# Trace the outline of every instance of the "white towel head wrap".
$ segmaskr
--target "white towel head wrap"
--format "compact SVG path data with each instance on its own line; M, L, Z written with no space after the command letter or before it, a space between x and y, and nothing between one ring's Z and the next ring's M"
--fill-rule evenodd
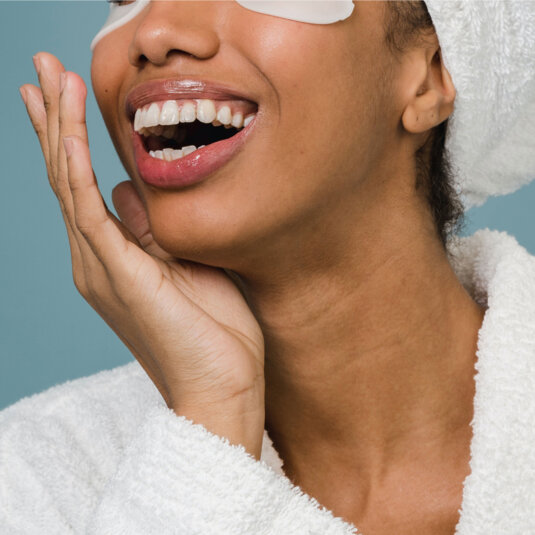
M450 74L457 92L453 113L450 117L446 142L456 181L456 185L465 209L482 204L488 197L511 193L535 178L535 0L425 0L437 34L444 64Z

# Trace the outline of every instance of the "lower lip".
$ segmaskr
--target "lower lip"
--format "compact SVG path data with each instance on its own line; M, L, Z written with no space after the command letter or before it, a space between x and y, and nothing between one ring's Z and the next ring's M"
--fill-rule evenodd
M159 188L172 189L188 186L200 182L220 168L238 153L250 135L255 119L248 126L241 129L238 133L231 137L205 146L184 157L171 161L167 161L154 158L147 152L140 134L132 129L134 146L135 161L141 178L146 183Z

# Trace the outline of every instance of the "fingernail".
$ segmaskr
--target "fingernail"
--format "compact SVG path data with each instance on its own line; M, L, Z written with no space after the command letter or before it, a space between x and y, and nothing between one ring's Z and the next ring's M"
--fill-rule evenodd
M68 157L72 154L73 146L72 138L68 136L67 137L63 137L63 142L65 150L67 157Z
M37 55L34 55L32 59L33 59L34 66L37 73L38 74L40 74L41 67L40 60Z
M25 89L22 87L20 87L19 90L20 93L23 101L26 106L27 101L27 97Z
M65 87L66 81L66 74L65 72L61 72L59 76L60 94L62 93Z

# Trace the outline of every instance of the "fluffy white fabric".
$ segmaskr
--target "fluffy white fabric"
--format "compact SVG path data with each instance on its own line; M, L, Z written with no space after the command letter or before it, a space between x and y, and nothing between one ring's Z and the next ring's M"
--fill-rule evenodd
M535 0L424 0L433 21L442 51L443 61L451 76L457 92L454 112L451 117L446 143L452 162L458 190L465 209L482 204L488 197L510 193L535 178Z
M346 535L359 532L291 483L284 474L281 461L266 431L260 462L241 448L168 409L158 391L136 360L126 365L59 385L20 401L0 412L0 534L125 534L312 535ZM478 303L487 308L478 343L470 474L465 481L461 516L456 535L535 534L535 294L535 259L508 234L486 229L450 243L450 259L462 283Z

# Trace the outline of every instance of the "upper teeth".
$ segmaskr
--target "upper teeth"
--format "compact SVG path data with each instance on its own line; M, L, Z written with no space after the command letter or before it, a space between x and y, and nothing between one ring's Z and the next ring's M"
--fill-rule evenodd
M136 110L134 124L135 131L140 132L145 128L173 125L194 122L196 119L204 123L211 123L215 126L220 126L240 128L249 124L255 116L255 112L245 116L241 110L232 113L230 106L225 103L217 109L217 102L210 99L197 99L185 101L168 100L162 103L152 103Z

